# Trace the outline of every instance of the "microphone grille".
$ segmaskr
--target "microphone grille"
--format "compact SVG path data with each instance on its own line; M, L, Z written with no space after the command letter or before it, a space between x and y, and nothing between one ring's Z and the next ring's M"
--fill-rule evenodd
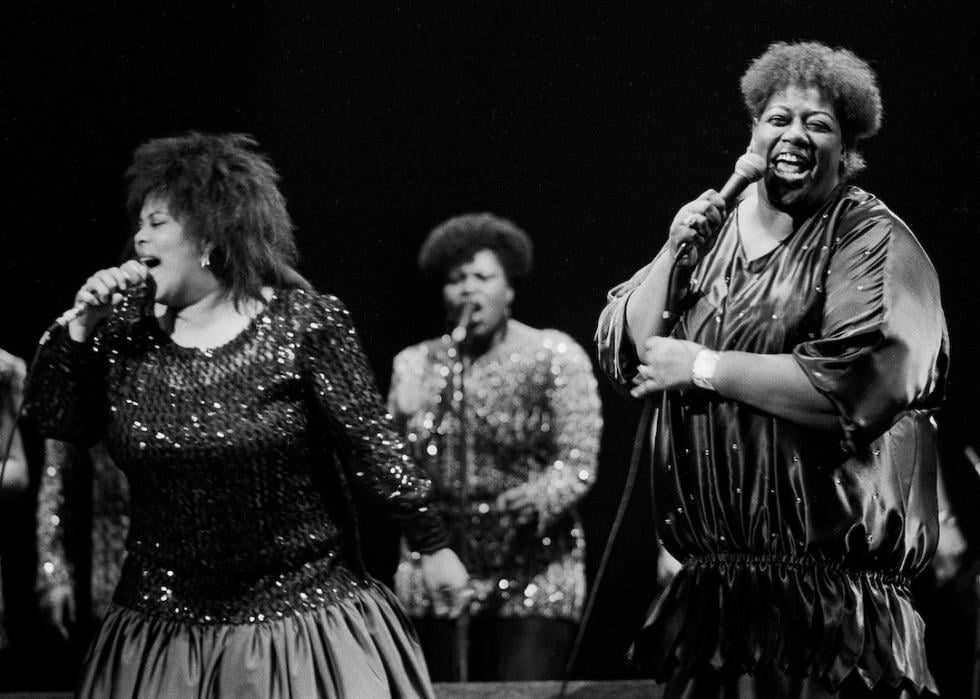
M753 152L748 152L739 157L734 168L737 173L751 182L755 182L761 178L766 168L766 163L763 157Z

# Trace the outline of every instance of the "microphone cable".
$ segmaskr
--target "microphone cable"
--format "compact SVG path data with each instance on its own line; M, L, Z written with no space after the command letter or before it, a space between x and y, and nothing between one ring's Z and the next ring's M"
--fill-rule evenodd
M632 448L631 455L622 493L585 607L568 660L564 669L562 680L557 699L565 698L572 670L577 660L588 623L591 619L600 586L605 575L614 544L624 521L633 493L645 442L651 441L657 430L655 417L656 405L653 398L647 397L644 402ZM687 245L680 246L672 262L668 277L668 287L666 301L662 316L665 321L676 321L679 315L675 300L676 292L678 262L683 258ZM661 336L667 336L673 328L673 323L668 327L661 329ZM650 427L649 434L646 428L647 423Z

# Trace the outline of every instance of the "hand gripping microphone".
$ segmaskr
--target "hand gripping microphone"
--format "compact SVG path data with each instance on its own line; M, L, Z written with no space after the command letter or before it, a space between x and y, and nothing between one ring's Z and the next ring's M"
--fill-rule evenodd
M738 158L733 172L719 192L725 203L726 208L729 212L748 185L760 179L766 170L766 163L763 157L755 153L747 152ZM678 249L675 259L680 259L686 254L690 247L690 243L684 243ZM693 225L693 214L685 218L684 225Z
M64 327L82 315L89 309L89 305L83 302L79 302L56 318L53 325ZM130 289L139 289L148 287L154 282L148 274L143 280L128 287ZM142 259L138 261L147 267L151 268L157 265L158 261L154 259Z

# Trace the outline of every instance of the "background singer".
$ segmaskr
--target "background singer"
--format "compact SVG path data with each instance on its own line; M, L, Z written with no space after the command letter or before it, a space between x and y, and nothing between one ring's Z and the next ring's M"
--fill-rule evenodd
M449 325L459 327L452 333L404 349L395 359L389 405L415 456L434 480L437 507L452 532L452 548L461 553L470 575L472 598L461 602L472 616L469 625L469 679L476 681L557 679L564 669L585 596L584 535L576 506L594 480L601 422L597 383L588 356L570 336L557 330L533 328L510 317L515 283L530 272L533 246L526 233L511 222L489 213L456 216L434 228L418 253L420 270L439 285ZM396 576L396 591L416 621L434 679L460 679L454 675L454 630L451 623L440 619L424 585L418 552L405 551Z
M750 151L765 159L764 177L731 209L713 189L681 207L671 224L669 241L651 263L611 292L597 332L603 369L635 398L651 398L660 406L650 427L657 530L665 548L684 564L653 608L634 645L634 659L666 684L666 696L890 697L934 693L935 684L926 665L922 621L912 605L908 581L928 564L937 537L935 412L943 395L948 350L936 272L908 228L877 198L847 182L863 165L857 146L880 128L881 102L876 77L867 63L848 51L813 43L776 43L750 65L740 83L752 123ZM675 296L667 289L671 265L684 244ZM666 307L681 312L676 326L661 316Z

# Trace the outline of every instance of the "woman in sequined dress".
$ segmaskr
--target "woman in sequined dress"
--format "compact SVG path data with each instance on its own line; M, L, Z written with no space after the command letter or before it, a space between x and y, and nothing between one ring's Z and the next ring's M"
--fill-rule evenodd
M876 77L867 63L850 52L815 43L777 44L753 61L741 79L742 93L752 121L750 150L762 159L762 178L730 209L713 189L679 209L662 252L631 279L612 290L597 335L603 367L623 390L657 402L649 430L658 532L666 549L684 564L654 606L634 645L634 660L666 685L664 696L903 697L936 692L926 661L922 619L914 608L908 582L927 566L937 543L935 415L943 395L948 350L936 272L912 233L878 198L846 182L861 168L860 141L878 131L882 107ZM672 299L669 281L676 257L679 281ZM680 313L672 328L662 314L666 308Z
M385 503L419 549L431 588L452 595L465 585L466 573L450 548L443 523L428 509L429 483L405 454L389 422L347 310L338 298L313 292L291 266L296 253L291 224L271 165L248 136L191 134L151 141L136 150L129 172L128 209L135 224L135 260L93 274L75 296L86 310L45 344L28 395L28 414L44 436L89 445L103 438L114 461L126 473L132 500L127 555L113 601L97 629L78 685L81 696L327 696L332 697L433 696L419 644L393 594L366 574L359 552L351 489Z
M532 328L510 317L515 282L531 270L532 246L526 234L509 221L487 213L456 216L434 229L420 249L420 270L441 285L443 301L454 332L405 349L395 357L388 406L414 454L434 481L438 506L453 535L452 543L471 575L469 680L530 680L560 678L585 597L583 530L575 507L594 479L601 424L600 406L591 362L581 347L564 332ZM455 679L451 622L431 619L431 603L421 577L418 552L406 546L396 576L396 591L417 622L434 678Z

